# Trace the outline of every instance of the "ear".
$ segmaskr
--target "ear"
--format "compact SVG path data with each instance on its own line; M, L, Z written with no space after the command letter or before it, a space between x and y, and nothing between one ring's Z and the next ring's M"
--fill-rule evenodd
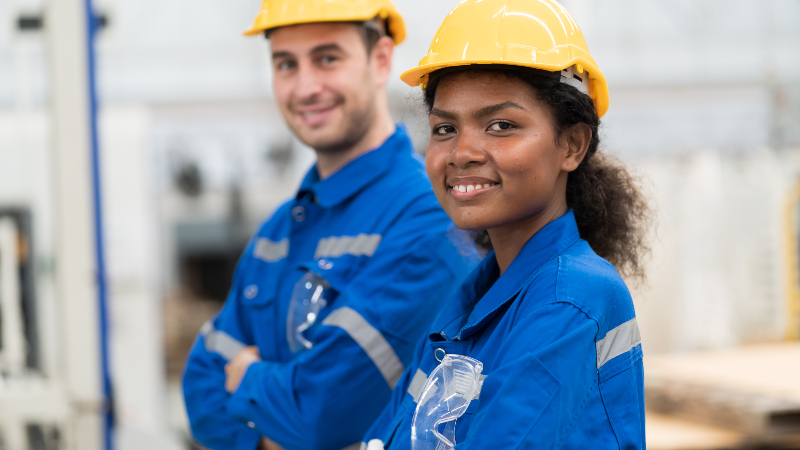
M375 82L378 87L382 87L386 85L390 76L392 67L392 60L394 48L394 42L390 37L384 36L378 40L374 47L370 56L370 63L372 67Z
M583 123L579 123L564 131L561 137L563 144L565 144L565 151L561 169L566 172L571 172L577 169L585 157L592 138L592 131L590 127Z

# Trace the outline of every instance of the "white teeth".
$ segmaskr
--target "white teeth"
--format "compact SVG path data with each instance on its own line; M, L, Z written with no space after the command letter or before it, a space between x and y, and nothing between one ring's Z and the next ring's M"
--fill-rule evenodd
M482 184L470 185L453 185L452 188L453 191L464 192L472 192L476 190L487 189L493 186L493 183L488 183L481 185Z

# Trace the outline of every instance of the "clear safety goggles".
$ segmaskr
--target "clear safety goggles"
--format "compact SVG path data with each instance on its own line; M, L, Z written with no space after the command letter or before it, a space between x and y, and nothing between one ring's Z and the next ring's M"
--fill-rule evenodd
M411 437L411 450L446 450L455 446L455 420L463 415L472 400L479 392L481 385L480 380L483 364L478 360L464 356L447 354L430 374L422 391L412 420Z
M313 272L307 272L295 286L289 306L287 321L287 339L290 350L294 353L313 348L313 344L302 334L315 325L321 309L327 305L327 296L331 288L328 282L319 275Z

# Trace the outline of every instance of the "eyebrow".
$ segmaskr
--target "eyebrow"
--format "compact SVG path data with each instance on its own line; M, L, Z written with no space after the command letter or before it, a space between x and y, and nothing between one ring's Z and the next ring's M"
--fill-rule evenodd
M511 101L506 101L500 103L482 108L472 114L473 117L479 119L493 114L504 109L513 108L519 109L524 111L526 109L518 104ZM430 115L435 115L444 119L452 120L456 120L457 118L456 114L435 108L431 108Z
M341 52L345 51L337 44L335 43L329 43L325 44L322 44L315 47L308 53L312 55L325 52L332 51L337 51ZM294 54L288 51L277 51L271 54L273 59L286 58L295 58Z
M507 101L482 108L474 113L473 114L473 118L482 118L491 115L500 111L504 109L513 108L519 109L525 111L525 108L518 104L511 101Z
M273 60L281 58L294 58L294 54L290 52L286 51L278 51L272 53L272 58Z
M325 52L330 51L336 51L343 52L344 50L338 44L334 43L330 43L326 44L322 44L315 47L308 53L313 54Z
M432 108L430 112L430 115L435 115L444 119L453 120L457 118L455 114L434 108Z

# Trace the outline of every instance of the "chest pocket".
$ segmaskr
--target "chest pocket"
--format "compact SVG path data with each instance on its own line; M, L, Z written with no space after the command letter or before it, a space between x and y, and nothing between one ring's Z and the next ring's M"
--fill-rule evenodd
M340 261L332 262L326 259L322 259L318 261L310 261L302 263L298 266L300 272L306 274L310 273L316 275L327 283L327 286L324 293L324 305L315 313L317 317L315 321L302 333L305 339L314 344L318 344L318 338L316 334L319 327L332 312L337 308L344 305L337 301L341 293L346 290L349 284L352 271L352 266L344 264ZM292 308L288 304L286 308ZM290 310L286 314L292 314ZM300 278L301 281L306 278Z
M392 431L392 438L398 431L398 427L410 428L420 398L429 376L439 364L438 358L442 358L447 354L469 355L474 345L474 341L442 341L438 342L428 342L428 349L421 362L421 366L416 371L409 384L404 400L399 409L404 413L398 414L391 427ZM463 415L453 422L446 423L445 427L455 427L456 443L465 440L474 413L478 407L480 395L480 389L475 397L470 403ZM400 433L401 440L407 438L404 433ZM480 375L480 383L485 379L485 375Z
M245 271L241 282L235 288L239 290L237 294L240 298L243 305L252 308L263 309L270 305L274 302L277 284L283 267L283 263L268 263L258 259L253 258Z
M335 261L325 259L321 259L317 261L309 261L301 263L299 266L304 272L307 271L314 272L327 281L337 296L347 288L352 277L353 270L353 263L349 259L342 258Z
M407 393L404 398L393 421L389 427L390 432L386 438L385 443L386 448L394 447L397 448L407 448L410 443L410 433L413 417L416 411L418 398L427 380L427 375L420 369L418 369L410 384ZM473 416L479 405L479 397L472 400L465 413L454 422L450 422L445 425L451 427L455 426L456 443L463 442L466 438ZM394 441L404 441L402 445Z
M627 352L620 355L609 361L598 369L599 377L599 389L605 409L621 450L645 449L644 421L643 372L641 345L637 345Z

